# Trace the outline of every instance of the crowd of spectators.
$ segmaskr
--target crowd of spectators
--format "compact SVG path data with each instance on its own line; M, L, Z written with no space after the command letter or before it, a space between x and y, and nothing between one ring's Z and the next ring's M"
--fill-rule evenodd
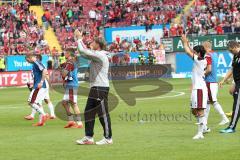
M84 31L85 35L84 43L88 43L95 36L102 36L101 31L101 27L116 27L134 25L142 25L146 26L146 31L150 30L154 24L163 24L170 23L173 18L178 14L182 12L183 7L187 4L188 0L181 0L179 1L175 0L171 1L165 0L139 0L135 2L128 0L118 0L112 1L104 0L100 1L92 0L62 0L61 2L57 2L55 5L51 3L47 3L43 5L45 12L42 18L46 30L50 24L53 27L56 34L60 43L63 48L76 47L76 44L74 40L73 31L77 28ZM132 50L147 48L145 49L149 49L135 39L135 42L130 45ZM111 47L115 45L117 44L112 44Z
M144 25L146 26L146 30L151 29L151 26L155 24L162 24L171 23L172 19L178 14L182 12L183 7L185 6L188 1L189 0L175 0L171 1L167 0L145 0L134 2L133 2L129 0L125 1L109 1L109 2L105 4L105 9L106 9L103 15L103 16L105 27L111 26L111 27L135 25ZM89 15L91 15L91 18L97 20L99 19L98 13L102 11L103 7L101 2L97 2L96 9L89 12Z
M97 21L93 20L89 17L88 16L88 12L84 9L84 5L86 5L86 1L88 4L96 5L95 4L90 2L95 2L95 0L90 0L87 2L87 0L62 0L62 1L55 4L55 8L54 10L50 8L54 8L53 4L44 4L43 7L45 11L45 12L42 18L42 20L43 20L46 30L48 25L51 25L53 28L63 49L70 47L76 47L76 42L75 44L73 33L76 28L80 29L80 30L84 31L85 35L86 35L84 41L86 43L91 40L95 36L99 36L100 34L99 28L101 25L100 21Z
M24 54L30 50L35 49L36 53L43 54L48 54L49 50L49 48L46 41L43 39L44 31L40 26L38 26L36 14L32 11L29 10L29 3L26 1L21 2L23 3L17 4L19 3L11 4L2 4L0 7L0 53L6 55L19 55Z
M182 21L181 25L172 25L169 31L167 28L165 32L165 37L172 36L180 36L183 31L183 27L185 31L189 34L199 35L216 34L217 34L240 33L240 0L197 0L188 13L185 13L182 17Z
M240 32L240 0L197 0L188 13L182 12L183 8L188 2L188 0L173 1L165 0L117 0L113 1L109 0L61 0L54 5L53 3L45 3L43 6L45 12L41 19L46 30L50 24L53 28L63 49L74 46L77 47L74 40L73 31L77 28L83 30L86 35L84 41L86 43L90 42L94 36L102 36L101 27L109 27L135 25L142 25L146 26L146 31L150 30L153 24L162 24L171 23L173 18L178 14L182 13L182 18L180 24L172 24L170 28L164 27L164 37L170 37L179 36L185 31L189 34L203 35L210 34L223 34ZM44 30L40 25L38 27L36 13L29 10L29 4L26 0L20 4L9 4L0 6L0 44L1 54L12 55L25 53L30 48L36 48L36 53L47 54L51 54L47 42L43 40ZM142 43L138 38L131 43L124 40L121 42L117 40L108 46L109 50L116 51L129 50L127 51L149 50L158 49L160 46L154 38Z
M119 52L123 51L128 52L147 51L151 51L155 50L160 49L163 47L153 36L151 39L147 39L145 40L147 41L143 42L139 39L134 39L133 42L129 42L126 40L121 40L123 41L117 40L112 43L108 45L108 50L112 52Z

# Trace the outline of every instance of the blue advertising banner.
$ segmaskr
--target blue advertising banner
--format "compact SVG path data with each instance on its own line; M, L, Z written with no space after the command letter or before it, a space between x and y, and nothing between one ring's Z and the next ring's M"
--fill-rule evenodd
M187 54L183 53L177 53L176 56L176 74L182 74L183 77L181 78L187 78L191 77L192 73L192 68L193 62L189 56ZM224 76L226 73L231 67L232 60L233 56L230 52L226 51L224 52L217 52L218 56L218 70L217 68L218 76L220 77Z
M164 37L163 36L163 27L165 26L170 29L170 25L168 24L166 25L154 25L152 28L152 30L148 30L146 33L146 27L144 26L133 26L114 28L105 28L104 32L107 43L112 43L112 42L117 40L118 39L121 41L126 39L127 40L131 43L134 39L138 39L145 43L146 39L152 39L152 37L154 37L156 41L160 42L160 38Z
M32 69L32 65L27 62L26 63L25 57L24 55L20 55L18 56L7 56L5 60L6 60L6 67L7 65L6 71L18 71L22 70L20 71L30 70ZM42 61L45 66L47 67L47 62L49 58L47 55L43 55L42 57Z
M138 57L140 53L140 52L131 52L129 53L130 57L130 63L139 63L139 61ZM89 60L85 58L80 56L79 59L80 68L90 67L89 66ZM148 60L147 60L149 53L148 55L148 51L142 51L141 53L146 57L146 63L148 63ZM119 59L120 58L124 58L124 54L126 53L122 52L118 54Z
M139 61L138 57L140 53L140 52L131 52L130 55L130 63L139 63ZM141 53L147 58L148 56L148 51L144 51L142 52ZM147 61L146 59L146 63L149 63Z

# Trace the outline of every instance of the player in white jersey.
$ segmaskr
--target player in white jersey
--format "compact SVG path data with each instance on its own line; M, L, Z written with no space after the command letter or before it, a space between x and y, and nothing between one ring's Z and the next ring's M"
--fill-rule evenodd
M192 112L196 117L198 120L198 130L197 134L192 138L195 139L202 139L204 138L203 134L203 130L205 125L204 109L205 111L207 104L207 94L208 94L206 85L205 80L205 70L207 66L207 61L205 57L206 52L203 46L199 45L194 47L193 50L189 47L189 44L188 39L185 34L183 36L182 34L182 39L186 53L193 59L194 63L193 62L192 79L192 85L191 104L191 108Z

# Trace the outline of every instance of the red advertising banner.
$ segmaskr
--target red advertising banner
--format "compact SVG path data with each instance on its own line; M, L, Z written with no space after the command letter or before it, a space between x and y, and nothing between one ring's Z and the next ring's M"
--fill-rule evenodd
M21 71L17 72L1 72L0 75L0 87L15 86L22 86L24 85L31 80L31 72L29 71Z
M32 82L32 78L31 71L19 71L17 72L0 72L0 87L18 86L23 86L27 84L27 82L33 83ZM62 79L59 71L55 71L49 70L50 79L51 83L62 83Z

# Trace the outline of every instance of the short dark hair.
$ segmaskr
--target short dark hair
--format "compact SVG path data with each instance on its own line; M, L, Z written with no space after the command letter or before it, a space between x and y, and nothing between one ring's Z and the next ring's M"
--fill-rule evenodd
M97 44L98 43L101 49L102 50L106 50L106 43L104 39L100 37L95 37L94 40Z
M70 48L66 48L65 51L70 53L71 56L74 56L75 54L76 49L72 47L68 47Z
M36 56L39 61L42 61L42 55L39 54L37 55Z
M30 58L36 56L36 55L31 52L27 53L26 52L25 58Z
M206 53L206 52L205 48L201 45L198 45L194 47L193 50L200 54L201 58L205 58L204 57Z
M229 41L228 44L228 50L232 50L232 49L240 47L240 43L239 43L236 41Z

